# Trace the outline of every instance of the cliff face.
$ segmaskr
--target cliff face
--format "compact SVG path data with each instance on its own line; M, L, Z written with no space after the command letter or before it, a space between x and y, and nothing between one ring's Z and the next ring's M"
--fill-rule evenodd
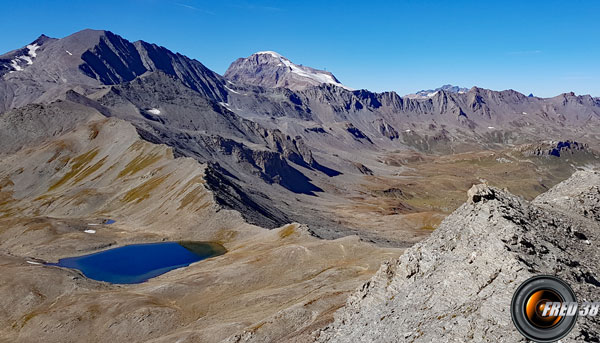
M474 186L469 192L469 201L444 220L440 226L429 238L407 250L400 258L383 264L377 274L348 299L346 306L337 312L335 322L315 335L318 342L507 342L525 341L513 326L510 315L510 304L512 296L519 284L533 275L548 274L560 277L572 286L580 301L600 299L598 242L600 238L600 174L596 172L577 172L569 179L529 202L503 191L482 185ZM579 318L575 328L562 342L599 341L600 321L595 317Z

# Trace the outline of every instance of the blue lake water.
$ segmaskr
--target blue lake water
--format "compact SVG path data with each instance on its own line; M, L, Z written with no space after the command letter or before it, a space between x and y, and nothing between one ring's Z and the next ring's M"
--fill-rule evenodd
M57 263L49 263L48 265L79 269L86 277L97 280L120 284L127 284L140 283L174 269L180 268L201 260L224 254L226 250L221 244L209 242L160 242L162 243L138 244L125 246L83 256L60 259Z

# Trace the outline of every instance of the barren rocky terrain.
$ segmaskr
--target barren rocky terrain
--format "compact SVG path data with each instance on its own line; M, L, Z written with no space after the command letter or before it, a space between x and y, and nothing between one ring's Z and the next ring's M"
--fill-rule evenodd
M510 303L514 292L520 283L535 275L557 275L570 284L581 299L596 299L600 297L600 283L597 278L598 211L600 202L600 174L596 172L577 172L570 178L529 202L502 190L484 185L475 185L469 192L468 201L443 221L439 228L426 239L410 248L399 258L383 264L378 273L349 298L346 307L336 313L336 322L317 334L318 342L467 342L512 342L527 341L515 330L510 317ZM600 325L596 317L580 317L573 332L561 342L598 341L598 329Z

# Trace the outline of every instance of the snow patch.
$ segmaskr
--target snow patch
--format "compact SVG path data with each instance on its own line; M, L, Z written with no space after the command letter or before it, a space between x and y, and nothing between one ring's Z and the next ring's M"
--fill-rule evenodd
M486 127L489 129L493 129L496 127L490 126Z
M37 265L41 265L41 263L33 261L28 261L30 260L26 261L28 264Z
M18 65L18 61L17 59L13 59L12 61L11 59L11 65L15 70L16 71L21 71L24 69Z
M522 112L523 115L527 115L527 112Z
M432 97L434 96L439 92L437 91L430 93L427 94L427 97Z
M86 233L91 234L95 234L96 232L96 230L88 229L83 231Z
M26 46L28 50L28 55L32 57L33 58L37 57L36 49L37 50L38 50L40 46L36 44L31 44L33 45L28 45Z
M22 71L23 69L24 68L19 65L19 60L25 61L28 65L34 64L33 63L33 58L37 57L37 55L36 50L40 48L37 44L34 44L30 45L26 45L27 50L28 48L27 55L18 56L11 60L10 64L12 68L16 71Z
M89 223L86 225L91 226L98 226L101 224L93 223Z
M406 133L413 131L409 129L405 130L405 132L408 132Z
M225 88L231 92L237 94L242 94L226 86L223 87Z
M150 108L152 109L147 110L147 112L154 115L158 115L162 113L161 112L160 110L155 108Z
M64 51L71 56L74 55L72 53L67 50Z

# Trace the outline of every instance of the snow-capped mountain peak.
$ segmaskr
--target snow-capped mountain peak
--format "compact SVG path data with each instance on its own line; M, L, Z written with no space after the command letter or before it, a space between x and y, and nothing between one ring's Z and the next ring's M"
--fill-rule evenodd
M284 87L292 89L301 89L322 84L330 84L350 90L352 90L344 85L330 72L309 67L295 64L285 57L278 53L273 51L260 51L246 58L241 58L235 61L229 68L225 74L226 78L234 82L241 82L259 85L265 87Z
M407 94L406 97L416 99L424 99L432 97L439 93L441 91L452 93L462 94L468 92L469 89L451 85L447 84L435 89L423 90L411 94Z

